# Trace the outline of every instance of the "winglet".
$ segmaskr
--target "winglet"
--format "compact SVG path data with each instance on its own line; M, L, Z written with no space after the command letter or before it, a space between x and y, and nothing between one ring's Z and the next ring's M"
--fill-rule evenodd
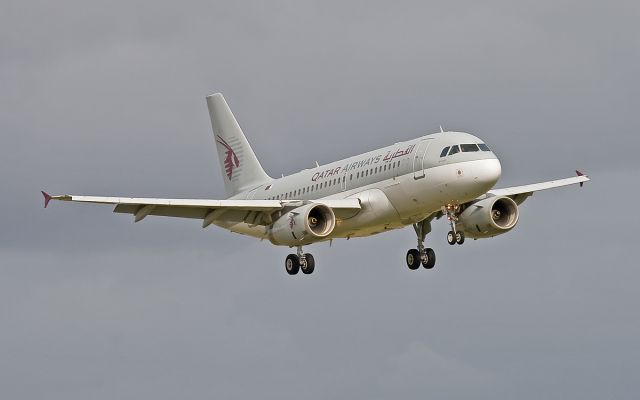
M584 176L584 175L581 171L577 170L575 171L578 177L579 176ZM581 182L579 183L580 187L583 187L584 183L585 182Z
M44 208L48 208L47 207L49 203L52 198L53 197L44 191L41 191L41 192L44 197Z

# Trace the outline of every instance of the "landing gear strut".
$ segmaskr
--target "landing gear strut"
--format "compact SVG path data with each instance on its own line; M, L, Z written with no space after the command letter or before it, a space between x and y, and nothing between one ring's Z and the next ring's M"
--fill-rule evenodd
M315 267L315 261L313 255L309 253L304 253L301 246L297 246L297 254L290 254L286 257L285 264L285 269L289 275L295 275L301 270L303 274L310 274L314 271Z
M445 207L447 218L451 226L451 230L447 234L447 242L451 245L458 244L460 245L464 243L465 238L464 231L456 231L456 223L458 220L458 214L460 210L460 206L456 205L446 205Z
M424 248L424 241L426 236L431 230L430 219L426 219L413 225L415 231L417 236L418 244L417 249L411 249L407 252L406 259L407 266L412 270L418 269L420 265L427 269L431 269L435 266L436 258L435 253L432 248Z

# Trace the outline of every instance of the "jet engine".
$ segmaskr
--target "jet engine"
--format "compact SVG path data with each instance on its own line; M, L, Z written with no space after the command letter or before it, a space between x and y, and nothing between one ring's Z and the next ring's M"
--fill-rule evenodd
M273 223L269 234L269 238L272 243L278 245L287 245L291 246L307 244L316 242L328 236L334 230L336 221L334 213L332 209L324 205L318 204L308 204L296 208L284 214Z
M517 204L511 198L504 196L494 196L473 203L466 207L458 217L456 228L464 231L467 237L476 238L485 238L494 236L508 232L516 225L519 215Z

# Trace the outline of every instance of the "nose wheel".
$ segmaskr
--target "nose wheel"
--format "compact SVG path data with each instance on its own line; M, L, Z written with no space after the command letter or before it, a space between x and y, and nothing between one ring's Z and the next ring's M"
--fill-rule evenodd
M447 241L451 246L456 244L461 245L465 242L465 236L463 231L456 230L456 223L458 220L458 214L460 211L460 206L456 205L446 205L445 207L446 215L452 229L447 233Z
M311 274L315 269L315 261L313 255L309 253L304 253L300 245L298 248L297 254L290 254L286 257L285 262L285 269L289 275L296 275L300 270L304 274Z
M433 248L424 248L424 240L426 236L431 230L430 219L426 219L413 225L418 241L418 248L408 250L406 257L406 262L409 269L414 270L418 269L421 265L426 269L431 269L435 266L436 258Z
M453 230L448 232L447 237L447 242L451 245L459 244L459 245L463 244L465 240L465 236L463 231L453 231Z

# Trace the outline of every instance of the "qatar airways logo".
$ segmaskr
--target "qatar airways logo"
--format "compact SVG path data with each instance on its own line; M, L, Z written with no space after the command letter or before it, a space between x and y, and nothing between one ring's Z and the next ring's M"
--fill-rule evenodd
M388 151L386 155L384 156L380 154L366 158L361 159L355 162L322 171L315 172L310 180L314 182L319 180L350 171L356 169L378 164L381 162L384 163L389 163L395 159L406 156L412 153L416 146L415 144L410 144L406 149L399 148L394 151Z
M226 174L229 180L231 180L233 173L234 169L240 166L240 162L235 152L227 142L218 134L216 142L226 148L225 154L225 158L223 162L225 169Z

